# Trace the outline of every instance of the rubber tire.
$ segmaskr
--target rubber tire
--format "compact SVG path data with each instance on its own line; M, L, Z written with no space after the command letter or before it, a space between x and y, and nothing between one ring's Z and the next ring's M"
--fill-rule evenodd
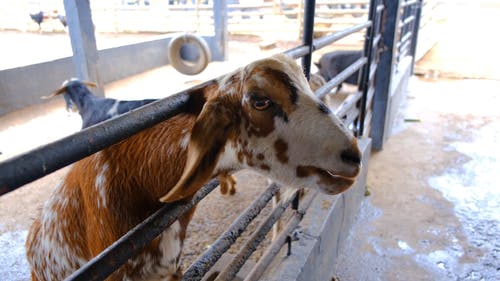
M185 33L187 34L182 34L171 39L169 43L168 50L168 59L170 63L175 69L181 73L188 75L195 75L200 73L206 68L208 64L211 60L211 53L207 43L203 38L194 34L189 34ZM198 49L199 53L199 57L197 61L193 62L186 63L186 61L182 59L181 54L181 47L185 44L192 44Z

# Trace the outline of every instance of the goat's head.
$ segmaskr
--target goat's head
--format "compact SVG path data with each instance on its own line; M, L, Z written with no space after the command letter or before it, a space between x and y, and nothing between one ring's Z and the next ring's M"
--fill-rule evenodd
M188 157L184 172L178 183L161 201L171 202L192 196L215 172L226 171L243 168L250 168L286 185L296 187L315 188L329 194L339 193L351 186L360 168L360 154L356 140L340 121L311 91L301 69L294 60L284 55L277 55L270 58L257 61L228 75L219 82L219 87L216 94L206 102L194 125L188 147Z

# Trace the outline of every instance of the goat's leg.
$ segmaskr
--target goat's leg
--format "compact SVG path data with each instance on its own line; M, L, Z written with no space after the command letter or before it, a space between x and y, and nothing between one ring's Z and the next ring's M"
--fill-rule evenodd
M236 182L235 178L231 175L227 173L220 173L218 176L220 186L220 190L221 194L226 195L226 194L233 195L235 194L236 190L235 188Z

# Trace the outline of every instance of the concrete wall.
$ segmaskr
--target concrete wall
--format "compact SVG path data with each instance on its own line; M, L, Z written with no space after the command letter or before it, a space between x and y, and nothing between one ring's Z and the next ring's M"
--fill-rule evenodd
M360 139L359 145L363 153L363 168L354 186L347 191L337 196L331 196L320 194L315 198L300 224L301 228L298 241L293 242L291 255L286 257L286 246L282 249L261 279L268 281L292 281L331 280L334 275L334 262L348 235L365 193L368 166L371 149L371 139Z
M10 69L0 71L0 116L19 109L44 102L40 97L47 95L59 87L63 81L76 76L71 56L47 62ZM121 79L158 67L164 66L168 64L167 52L169 43L172 35L161 39L101 50L98 53L98 69L101 81L107 83ZM221 60L221 51L214 51L219 49L215 42L214 37L204 37L213 53L212 60Z

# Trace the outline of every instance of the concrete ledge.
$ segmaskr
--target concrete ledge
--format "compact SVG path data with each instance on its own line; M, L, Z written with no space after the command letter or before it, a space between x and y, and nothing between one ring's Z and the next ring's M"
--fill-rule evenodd
M334 196L319 194L312 203L300 225L301 229L297 232L300 239L292 244L292 255L286 256L286 246L282 249L261 279L268 281L298 280L302 281L319 280L330 280L334 274L333 264L339 253L351 228L353 222L365 193L368 166L371 149L371 140L367 138L358 141L363 154L363 168L354 185L347 191L340 195Z

